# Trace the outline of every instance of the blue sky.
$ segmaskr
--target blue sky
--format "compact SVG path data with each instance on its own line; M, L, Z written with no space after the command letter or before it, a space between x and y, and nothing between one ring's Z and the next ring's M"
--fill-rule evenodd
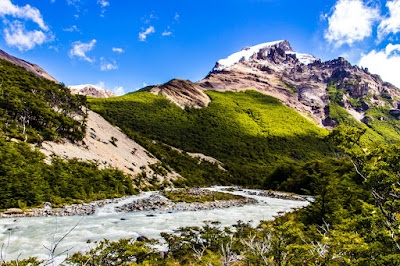
M120 94L133 91L146 85L163 83L173 78L180 78L198 81L205 77L217 60L224 58L246 46L283 39L288 40L296 51L311 54L326 61L342 55L353 64L361 64L396 85L400 87L400 77L395 69L400 69L400 47L398 40L400 29L400 0L386 1L341 0L333 1L247 0L160 1L156 0L141 1L129 0L0 0L0 49L18 57L41 66L56 79L68 85L96 84Z

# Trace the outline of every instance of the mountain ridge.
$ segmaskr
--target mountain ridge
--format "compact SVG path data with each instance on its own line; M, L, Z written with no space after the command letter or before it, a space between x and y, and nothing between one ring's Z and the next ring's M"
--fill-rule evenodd
M35 64L30 63L24 60L14 57L2 50L0 50L0 59L3 59L8 61L14 64L24 68L28 71L32 73L41 78L43 78L47 79L56 83L60 83L58 81L51 76L45 71L42 68Z

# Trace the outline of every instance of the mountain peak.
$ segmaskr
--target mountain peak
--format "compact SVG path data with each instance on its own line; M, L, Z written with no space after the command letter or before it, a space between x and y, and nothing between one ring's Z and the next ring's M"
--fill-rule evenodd
M79 94L93 97L98 98L105 98L116 97L116 95L112 92L108 90L100 88L99 86L88 84L84 85L80 85L68 86L72 94Z
M306 65L311 63L317 60L314 56L308 54L304 54L298 53L293 51L288 41L284 40L275 41L260 44L250 47L245 47L240 51L233 54L224 59L219 60L214 67L211 72L213 73L219 72L231 67L239 62L248 61L253 55L258 53L263 50L270 50L274 48L279 48L289 55L295 55L298 60L302 63Z

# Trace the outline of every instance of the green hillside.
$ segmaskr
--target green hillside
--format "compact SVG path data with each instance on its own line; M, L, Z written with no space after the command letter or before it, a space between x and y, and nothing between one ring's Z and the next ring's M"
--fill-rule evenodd
M366 121L363 123L357 120L346 110L342 107L344 104L344 97L345 92L341 89L337 89L336 85L332 84L326 88L331 102L328 104L329 118L336 122L337 124L346 126L355 127L366 130L361 139L361 143L368 145L374 143L396 143L400 141L400 121L390 114L391 98L382 98L381 96L373 95L367 95L357 99L348 97L347 101L352 107L357 109L364 104L370 106L368 110L365 113ZM385 102L385 106L377 106L371 103L371 97L377 97Z
M230 175L230 181L237 184L254 185L260 185L267 176L279 165L285 162L298 161L306 161L319 158L324 158L330 155L330 147L323 139L329 132L316 126L293 110L283 105L275 98L254 91L238 92L216 92L208 91L207 94L213 99L208 108L197 109L187 108L183 110L170 102L162 96L157 96L147 92L136 92L120 97L108 99L90 99L90 108L98 113L127 132L135 132L136 140L147 148L151 142L145 140L155 140L189 152L199 152L217 159L223 162Z

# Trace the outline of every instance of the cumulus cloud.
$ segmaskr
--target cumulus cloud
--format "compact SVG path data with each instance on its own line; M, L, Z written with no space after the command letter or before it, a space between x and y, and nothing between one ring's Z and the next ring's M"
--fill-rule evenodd
M101 71L106 71L118 69L118 66L115 60L114 59L108 60L107 60L103 57L99 59L101 60L100 67Z
M147 29L142 32L139 33L139 40L142 41L146 41L148 35L156 32L155 31L155 30L153 26L149 26Z
M26 5L22 7L12 4L10 0L1 0L0 3L0 16L4 16L8 15L13 17L27 20L31 20L37 24L41 29L46 31L48 30L48 26L46 25L40 12L37 8Z
M389 15L381 21L381 22L378 27L378 40L381 40L380 41L386 36L392 33L395 34L399 32L400 30L400 0L395 0L393 1L389 1L385 4L389 10Z
M89 62L94 62L94 59L89 58L86 54L86 53L91 51L94 47L97 41L94 38L93 40L87 43L83 43L79 41L75 42L72 44L72 48L69 53L69 55L71 58L76 57Z
M32 31L27 31L22 23L17 21L9 25L9 27L4 30L4 38L8 45L17 47L21 51L33 49L36 45L40 45L47 41L48 39L47 35L44 32L36 30Z
M400 76L397 69L400 69L400 44L392 45L394 44L388 44L384 50L379 51L373 50L367 54L363 54L361 59L359 65L363 67L367 67L371 73L379 74L384 81L392 82L391 83L400 88Z
M120 54L125 52L122 48L118 48L114 47L113 46L112 51Z
M17 47L20 51L31 49L35 47L53 39L53 35L49 32L49 28L45 23L42 15L38 9L29 5L21 6L15 5L9 0L0 0L0 15L3 19L3 21L6 25L3 31L6 42L8 45ZM27 30L24 23L19 20L32 21L39 26L39 30ZM15 20L10 21L7 19L11 17Z
M336 47L339 47L345 44L352 45L354 42L361 41L365 38L371 36L373 31L372 28L374 24L380 17L380 11L376 8L365 5L362 0L338 0L334 6L332 14L327 16L329 25L324 35L325 39Z

